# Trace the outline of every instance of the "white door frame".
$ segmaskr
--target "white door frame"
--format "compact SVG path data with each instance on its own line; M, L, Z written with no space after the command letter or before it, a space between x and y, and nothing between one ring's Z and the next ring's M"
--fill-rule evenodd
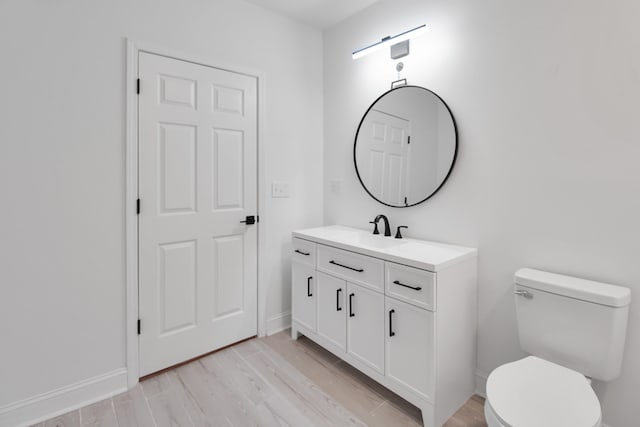
M218 59L197 56L148 43L127 39L126 62L126 188L125 212L126 242L125 248L126 260L126 359L128 388L132 388L139 382L139 344L137 331L138 311L138 217L136 210L138 195L138 102L137 85L139 52L145 52L256 77L258 86L258 120L257 129L258 171L257 175L258 215L265 213L265 198L261 196L264 192L265 150L266 146L265 133L265 73L232 64L221 63ZM259 220L258 235L258 276L257 281L258 309L258 336L266 335L266 289L262 280L265 266L260 262L265 251L265 232L268 219L263 216Z

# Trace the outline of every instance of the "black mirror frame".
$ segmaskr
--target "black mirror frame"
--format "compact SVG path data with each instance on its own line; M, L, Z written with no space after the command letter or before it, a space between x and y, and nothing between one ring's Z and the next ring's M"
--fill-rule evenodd
M395 208L406 208L418 205L425 202L433 196L439 191L449 178L457 160L458 148L458 132L455 118L447 103L438 95L434 92L421 86L413 85L403 85L389 90L378 97L369 107L363 116L358 126L354 140L353 158L356 174L360 183L370 197L383 205ZM363 182L358 169L356 156L357 140L363 122L369 112L380 99L392 92L397 90L411 87L418 88L426 91L433 95L443 103L450 115L453 124L455 136L455 144L453 158L446 176L437 188L430 194L422 200L413 204L402 206L389 204L382 201L375 197L368 189Z

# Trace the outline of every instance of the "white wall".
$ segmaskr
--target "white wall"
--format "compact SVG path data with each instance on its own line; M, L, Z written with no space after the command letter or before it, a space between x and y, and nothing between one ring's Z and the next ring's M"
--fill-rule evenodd
M261 212L261 226L267 227L266 255L269 317L289 310L289 264L285 249L292 229L318 225L322 222L322 33L239 0L142 1L63 1L7 0L0 2L0 118L0 288L0 407L125 366L125 232L124 228L125 160L125 36L265 72L266 76L266 191L273 180L290 181L292 197L288 199L267 199L266 212Z
M622 377L608 384L594 384L603 404L604 421L614 427L637 426L637 394L640 383L640 275L638 260L640 252L640 121L637 116L640 109L640 3L634 0L598 1L547 0L532 2L452 0L384 0L324 33L325 178L325 222L366 228L377 213L388 214L393 225L409 225L408 236L479 247L479 371L486 374L502 363L521 357L516 331L511 277L518 267L527 266L626 285L634 291ZM438 194L421 206L398 210L379 205L361 189L352 165L352 141L362 113L398 76L386 50L353 62L349 52L385 36L425 23L433 28L425 36L411 42L411 55L403 59L407 81L434 90L448 103L457 121L460 139L459 156L451 177Z

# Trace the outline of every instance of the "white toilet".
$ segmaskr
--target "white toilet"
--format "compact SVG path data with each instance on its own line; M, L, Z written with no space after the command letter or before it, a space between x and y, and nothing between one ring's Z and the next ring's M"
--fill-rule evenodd
M489 427L599 427L601 423L601 409L598 399L590 385L590 378L606 381L616 378L620 372L625 341L630 292L627 288L525 268L515 273L515 296L519 335L521 348L531 355L520 360L499 366L488 377L486 389L485 416Z

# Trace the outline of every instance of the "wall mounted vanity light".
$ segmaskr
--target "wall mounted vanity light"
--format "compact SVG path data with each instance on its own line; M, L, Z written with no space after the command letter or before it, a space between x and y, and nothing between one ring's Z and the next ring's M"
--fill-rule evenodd
M398 59L408 55L409 53L409 40L418 36L426 32L428 28L426 24L424 24L394 36L388 36L383 38L378 42L360 49L355 50L351 55L354 60L362 57L386 47L387 46L391 46L391 59Z

